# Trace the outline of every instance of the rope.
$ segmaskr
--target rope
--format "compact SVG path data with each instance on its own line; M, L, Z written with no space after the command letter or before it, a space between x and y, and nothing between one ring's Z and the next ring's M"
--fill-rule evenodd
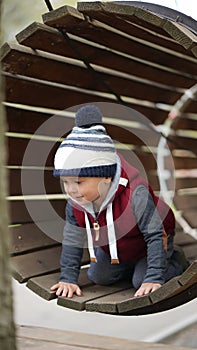
M126 104L116 92L112 89L110 84L109 84L104 80L101 77L99 73L95 71L95 70L87 60L81 53L77 48L66 32L61 29L58 29L59 31L64 37L71 48L76 54L81 61L83 61L88 70L92 73L97 81L105 86L110 93L112 93L121 104L126 105Z
M50 12L51 10L52 12L53 8L51 4L50 0L44 0L47 7Z

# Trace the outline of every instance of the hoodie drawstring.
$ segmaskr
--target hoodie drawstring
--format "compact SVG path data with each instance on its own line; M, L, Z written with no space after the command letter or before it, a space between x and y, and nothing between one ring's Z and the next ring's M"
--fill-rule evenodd
M84 212L85 216L85 221L87 234L88 244L88 248L90 256L90 261L93 262L97 262L96 255L95 257L93 242L91 230L89 220L86 212Z
M110 203L107 208L106 217L108 233L109 251L110 249L111 263L114 264L118 264L119 262L118 256L117 253L117 245L115 231L113 219L113 216L112 203ZM97 261L94 250L93 240L90 225L90 223L86 212L84 212L85 216L85 221L87 234L88 242L88 248L90 256L90 261L93 262L97 262Z
M117 250L117 244L114 225L113 215L112 202L107 206L106 217L108 238L111 261L112 264L119 264L119 262ZM86 228L88 241L88 248L91 262L97 262L97 261L94 250L93 240L91 231L90 224L86 211L84 211ZM120 177L119 181L119 185L126 187L128 182L128 179L121 177ZM96 240L100 239L99 238L99 225L95 223L94 229L96 232Z
M107 220L108 236L109 247L111 259L111 263L114 264L118 264L119 262L117 251L117 244L114 225L113 218L113 216L112 203L110 203L107 208L106 219Z

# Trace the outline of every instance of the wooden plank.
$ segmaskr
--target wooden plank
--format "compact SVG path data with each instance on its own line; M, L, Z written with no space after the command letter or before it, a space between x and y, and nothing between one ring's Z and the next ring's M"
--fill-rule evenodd
M71 118L59 115L55 115L34 111L11 107L7 106L6 108L6 112L8 127L8 132L19 133L33 134L47 136L57 136L62 135L62 131L66 132L72 129L74 125L74 116ZM64 124L64 129L63 127Z
M20 45L11 44L7 45L2 62L3 66L2 67L3 71L7 71L13 74L25 75L25 76L62 84L70 85L92 90L104 92L110 92L102 81L107 82L117 94L139 98L145 94L148 87L148 92L147 99L154 102L159 102L162 94L162 101L165 103L169 102L172 103L176 101L181 95L177 90L170 85L156 84L153 79L140 81L136 80L131 74L124 76L122 72L114 71L107 72L101 67L95 67L94 69L99 75L99 79L96 79L96 75L79 63L73 63L66 59L40 52L35 52L28 48L21 48Z
M99 94L95 92L78 89L76 87L68 86L63 86L60 84L45 82L36 79L16 76L9 73L3 73L6 74L5 87L6 101L11 102L23 104L32 106L52 108L61 110L65 109L74 105L85 103L95 102L95 98L99 102L114 102L114 96L108 97Z
M152 304L151 302L150 295L145 295L141 297L132 297L128 295L128 298L123 300L124 301L120 301L117 306L118 312L119 314L123 314L128 312L132 310L137 310L137 314L138 313L138 309L144 308L151 305Z
M26 253L32 251L34 251L38 249L42 249L48 247L55 246L59 244L56 240L54 240L47 235L34 223L29 223L31 224L17 225L19 226L10 227L10 244L9 251L11 255L18 255L22 253ZM55 222L53 223L49 222L47 223L46 221L45 226L49 225L49 226L53 225L57 227L58 231L59 229L59 223ZM63 226L62 228L62 233L63 231ZM44 222L43 225L44 227Z
M8 146L9 150L8 165L14 166L18 165L44 167L44 166L53 167L54 165L54 156L58 147L60 143L58 144L54 138L54 140L38 139L22 138L15 136L17 137L8 137Z
M184 252L188 260L192 262L196 260L197 258L197 241L195 240L196 241L192 243L184 246Z
M176 70L170 72L166 69L164 64L157 66L146 60L142 62L135 56L126 57L120 53L111 51L109 48L94 46L94 43L83 41L81 43L79 36L74 36L70 35L72 42L78 51L86 58L89 63L95 64L116 70L120 70L124 73L129 73L134 72L135 76L142 77L149 80L153 78L155 82L161 83L165 83L172 86L177 86L187 88L195 84L194 76L187 73L179 72ZM34 22L17 35L16 38L20 44L30 47L35 50L41 50L59 55L76 59L80 59L76 53L58 30L39 23Z
M74 298L68 298L58 297L58 305L76 310L81 311L85 309L85 306L88 301L95 299L102 296L112 294L118 291L126 289L125 288L125 286L129 286L127 282L122 282L108 286L94 285L89 287L83 288L83 294L81 297L75 296L72 297Z
M23 192L21 186L21 169L9 169L9 195L13 196L25 194L25 195L58 194L58 193L62 194L62 189L58 178L54 178L52 170L45 170L43 175L43 170L37 169L22 169L23 177L23 185L25 181L27 183L23 187ZM148 166L144 165L145 173L145 177L149 177L148 178L155 190L159 190L159 184L158 177L154 174L152 174L150 165L147 160L147 165ZM142 176L144 172L140 167L139 164L139 159L136 163L138 169L142 171ZM132 164L134 167L133 163ZM30 182L31 179L31 184Z
M181 118L177 118L177 121L174 123L173 128L177 130L181 129L188 130L186 129L191 130L197 130L197 119L189 119L191 118L184 116L186 115L182 115Z
M59 264L61 249L60 245L59 247L55 247L37 251L28 254L15 256L11 258L13 273L14 278L21 283L26 282L29 278L46 274L54 272L58 272L60 267Z
M133 297L135 290L129 285L128 284L128 289L123 290L106 296L95 299L86 303L86 311L97 312L99 312L109 314L118 314L118 304L126 299Z
M51 108L61 110L68 108L75 105L87 103L95 103L95 98L97 102L112 102L117 103L117 102L113 95L108 94L107 95L101 95L98 93L79 89L69 86L60 86L57 84L53 84L47 83L47 86L41 81L24 77L20 78L6 73L6 90L5 88L7 102L19 103L34 106ZM143 104L141 100L140 101L136 100L134 103L132 99L132 101L124 102L127 106L133 108L139 112L143 114L149 118L162 118L163 121L167 115L167 113L159 108L155 109L155 105L149 105Z
M9 168L9 195L13 196L20 195L25 195L58 194L58 193L62 194L62 190L59 179L53 176L53 169L41 169L37 167L33 169L30 166L22 169L18 168ZM159 185L158 178L156 171L156 161L153 155L149 154L142 154L134 151L134 155L128 150L117 150L122 154L123 154L130 164L138 169L143 177L148 178L155 190L159 189ZM177 184L180 183L180 185L176 188L182 188L181 184L187 182L187 180L180 179L182 180L177 180ZM193 180L193 183L195 187L195 180Z
M196 167L196 158L193 154L193 158L191 154L190 153L190 157L188 154L188 157L186 156L184 150L182 152L181 150L182 156L179 157L174 155L174 152L172 152L172 154L176 170L177 169L195 169Z
M39 195L44 194L49 194L62 193L62 191L59 179L58 179L53 176L53 170L42 169L38 168L33 170L30 166L29 168L19 169L14 168L9 170L9 195L15 196L24 194L28 195L39 194ZM21 184L21 178L23 182L23 190Z
M137 8L134 6L126 4L103 3L81 2L77 4L77 9L85 15L98 20L117 29L147 41L150 41L160 46L169 48L175 51L185 53L185 49L192 49L195 45L197 41L195 35L188 30L188 34L184 32L184 28L180 25L176 27L176 23L170 21L162 18L163 17L141 8ZM170 41L169 37L176 39Z
M166 32L169 33L171 37L175 39L178 43L188 50L191 50L192 54L195 55L195 51L197 46L197 37L191 29L191 31L180 23L178 23L175 21L168 21L170 20L166 21L165 22L163 26L163 27Z
M54 157L58 147L60 143L56 142L56 139L52 140L40 139L32 139L19 137L8 137L9 156L8 161L8 165L14 166L18 165L22 165L24 167L45 167L43 166L51 167L51 172L54 166ZM150 160L152 157L151 165L155 163L154 158L151 153L147 154L143 152L142 146L151 146L156 147L159 140L159 134L153 133L152 131L136 129L118 127L113 125L107 126L107 131L114 141L124 144L128 144L128 148L124 149L126 147L117 147L117 151L128 153L128 158L126 159L132 159L132 153L129 150L129 147L136 146L136 154L143 158L147 156ZM149 169L149 167L147 160L145 163ZM24 178L26 173L23 173ZM129 151L131 153L129 156Z
M119 312L120 314L128 312L134 312L137 314L141 308L149 307L149 311L150 313L152 304L160 303L163 300L171 297L178 294L191 285L196 282L197 276L196 265L191 265L188 269L182 276L178 276L165 283L162 287L155 291L151 293L147 296L138 298L133 297L135 290L130 288L130 289L116 293L112 295L101 298L86 303L86 310L106 313L115 314Z
M197 283L197 261L194 261L183 274L172 279L163 285L162 287L155 291L150 294L151 301L154 303L159 303L162 299L166 299L178 294L179 294L190 287L188 286L191 286Z
M48 140L45 138L41 139L37 139L23 138L23 134L18 134L17 137L8 137L8 145L10 150L8 164L11 165L18 165L23 163L24 166L42 166L46 163L47 166L53 166L54 155L58 146L58 142L56 145L56 139L54 138L54 141ZM112 124L104 124L110 136L115 140L122 143L127 143L130 145L144 145L142 144L156 147L159 141L160 135L151 129L151 125L149 125L150 129L144 125L143 128L141 123L139 123L139 127L132 127L126 126L125 128L121 126L114 125L119 115L114 115L114 118L112 118ZM65 123L65 132L67 129L67 118L58 118L56 123L56 117L49 122L49 127L53 128L52 125L57 125L54 129L54 136L59 137L60 135L60 129L62 134L64 134L63 129ZM26 156L24 160L23 155L26 151ZM112 104L113 108L115 109L116 104ZM139 149L137 149L137 150L140 155ZM30 156L28 157L29 152L30 152ZM132 118L132 115L129 116ZM123 123L124 125L124 118Z
M60 257L62 249L60 245L59 246L43 249L33 252L16 256L11 257L11 260L13 272L13 276L21 283L25 282L33 277L41 276L53 273L60 272ZM89 263L89 254L87 250L88 249L84 249L82 260L82 264L85 265Z
M143 309L149 307L150 312L152 304L161 303L159 302L181 292L190 285L196 282L197 277L196 262L195 262L186 270L182 276L178 276L172 279L166 283L159 289L149 294L149 295L138 298L132 297L132 293L134 296L134 290L129 289L120 293L113 294L113 296L106 296L102 298L96 299L87 303L86 307L87 311L94 311L108 313L117 313L123 314L129 312L134 312L138 313L139 309Z
M187 286L192 284L197 283L197 260L193 262L189 267L179 278L179 283L183 286Z
M66 203L65 200L52 200L36 199L32 200L28 199L24 201L22 200L11 200L9 204L10 208L10 224L30 223L33 221L38 223L43 222L49 221L49 218L53 222L58 220L65 219L65 207Z
M164 299L166 299L174 295L179 293L181 287L179 281L179 277L175 277L162 285L162 287L155 291L151 293L150 292L150 297L152 304L157 303Z
M27 111L15 108L10 107L6 107L6 114L8 126L8 132L14 132L27 133L32 134L37 131L38 128L49 118L50 118L50 114L47 115L36 112L31 111ZM50 135L50 129L47 134Z
M193 137L181 136L175 135L177 136L171 136L171 140L173 140L175 141L176 149L180 149L181 150L182 148L190 151L193 152L194 156L197 152L197 139ZM177 145L176 143L177 141Z
M182 231L182 229L180 230L179 231L177 227L176 229L175 242L178 245L182 246L185 252L185 247L190 244L195 244L196 242L196 240L190 235Z
M180 210L184 211L185 215L187 213L188 215L188 211L191 210L191 212L192 216L195 210L197 205L196 194L194 193L190 193L190 196L189 194L181 195L181 194L179 195L175 194L174 198L174 202L177 208Z
M196 99L192 99L194 100L190 100L190 102L185 109L185 113L194 113L195 115L197 108L197 103Z
M66 6L49 13L46 13L43 17L44 24L67 31L69 33L76 35L80 35L81 37L108 47L115 50L131 55L135 52L137 52L139 58L149 60L157 64L163 64L174 69L179 69L184 71L187 66L187 72L196 75L196 65L195 60L188 60L187 57L180 57L166 52L161 50L159 46L155 48L148 43L144 42L142 43L130 36L128 38L124 33L118 34L112 29L107 28L102 24L84 17L76 9Z
M184 210L184 211L183 215L186 220L190 225L192 228L196 228L197 226L197 221L196 210L196 206L194 207L188 208L188 210Z
M170 344L167 345L156 343L145 342L122 338L91 334L86 333L61 330L49 329L45 327L41 328L42 327L24 326L25 325L17 327L17 338L19 345L19 350L36 350L34 349L41 350L51 349L56 350L82 350L86 349L103 350L118 350L122 349L127 350L177 350L177 346ZM179 350L189 350L189 347L178 347Z
M36 277L29 279L27 283L27 287L33 291L35 293L44 299L49 301L55 298L57 298L56 293L55 291L50 291L51 286L57 283L59 279L59 273L54 273L56 274L51 274L43 276ZM82 269L81 269L79 277L79 286L82 288L88 285L92 284L89 279L88 281L87 274L87 269L86 268Z
M67 116L45 114L18 108L6 107L9 130L11 132L24 133L58 137L68 133L74 127L74 113L76 112L73 108L63 111ZM116 127L119 126L123 132L130 130L135 134L136 132L141 138L140 132L152 130L151 119L153 119L156 124L163 122L164 114L157 116L157 120L154 120L154 116L149 120L135 109L131 109L126 106L119 105L118 109L116 103L103 104L94 102L102 111L105 118L104 120L104 124L111 136L114 138L112 126ZM154 135L150 137L155 137L156 132L152 131ZM120 113L122 117L120 121ZM18 128L20 124L22 128Z
M191 300L197 296L197 292L196 287L197 277L196 262L194 262L183 274L172 279L163 285L162 287L148 295L150 303L143 306L140 302L143 297L133 299L121 302L118 306L119 313L124 314L143 314L162 311L175 307L190 300ZM136 309L135 303L136 301L137 306L139 302L139 305Z
M23 194L29 195L34 194L54 194L58 193L62 194L62 190L59 179L53 177L52 170L44 170L44 176L42 170L30 170L26 169L22 171L23 177ZM118 150L119 152L124 155L126 160L131 164L137 168L142 176L150 181L150 183L155 190L159 190L160 186L158 178L156 171L156 163L154 156L150 154L143 154L136 151L134 153L135 157L130 151ZM20 170L16 170L12 169L10 172L10 184L11 182L10 193L13 195L20 195L21 191L21 183L20 181L21 177ZM30 185L29 179L31 179L31 183ZM139 150L138 146L135 148ZM153 165L155 168L152 168Z
M117 141L120 143L131 145L136 145L140 146L145 145L156 147L158 144L160 138L160 134L156 133L150 126L150 129L146 128L137 128L127 127L125 128L120 126L105 124L107 132L111 136L113 140Z
M149 170L153 170L157 169L156 158L156 154L143 151L143 149L140 149L136 147L137 148L133 151L125 149L118 150L118 152L124 156L127 161L140 170L141 174L143 174L143 169Z
M161 300L157 303L151 305L137 310L132 310L124 314L125 315L143 315L147 314L160 312L169 310L182 305L192 300L197 297L197 283L195 283L187 288L187 289L182 290L179 294L173 295L172 297L165 299Z
M127 130L133 130L134 135L136 129L136 134L138 133L138 129L142 131L152 130L153 134L156 133L152 126L151 121L154 120L155 124L162 123L165 119L166 115L158 111L157 120L154 117L154 112L151 106L151 109L153 113L152 119L147 119L143 113L140 113L136 107L130 109L128 105L121 104L111 103L100 103L94 102L100 108L102 112L104 117L103 121L105 126L113 139L114 136L111 130L111 126L116 127L118 126L124 133L124 128L127 132ZM79 107L75 106L69 110L76 112ZM142 103L142 108L146 107ZM136 102L137 104L137 99ZM121 114L121 119L120 117Z
M27 281L27 285L26 286L36 294L42 298L49 301L55 299L56 297L56 293L50 290L51 286L55 284L58 281L60 273L59 272L57 273L49 274L42 276L31 278Z
M187 189L196 188L197 186L197 178L189 177L185 177L187 178L176 178L176 190L180 189L184 189L189 188Z

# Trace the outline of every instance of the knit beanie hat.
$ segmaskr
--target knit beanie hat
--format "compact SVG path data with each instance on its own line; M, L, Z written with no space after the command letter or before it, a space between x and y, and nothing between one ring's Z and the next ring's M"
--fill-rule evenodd
M117 155L113 141L107 133L102 123L102 114L98 107L94 105L85 105L78 110L75 116L75 126L70 133L60 145L55 155L54 164L54 176L64 176L97 177L114 177L116 171L117 159Z

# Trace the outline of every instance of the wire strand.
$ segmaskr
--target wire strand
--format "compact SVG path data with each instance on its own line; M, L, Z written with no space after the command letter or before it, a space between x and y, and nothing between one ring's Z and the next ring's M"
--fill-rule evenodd
M44 0L47 7L49 11L52 11L53 9L53 7L50 1L51 0Z

